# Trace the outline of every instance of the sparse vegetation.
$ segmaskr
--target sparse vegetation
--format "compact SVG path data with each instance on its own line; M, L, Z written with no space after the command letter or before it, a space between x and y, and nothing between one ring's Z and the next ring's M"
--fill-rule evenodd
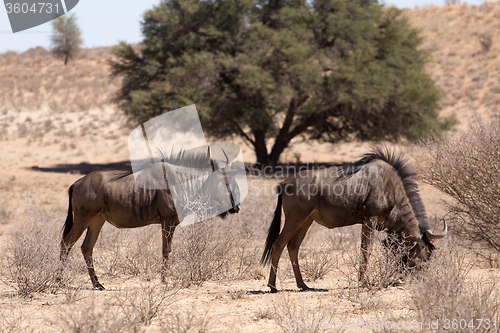
M468 245L478 250L486 248L500 252L500 222L498 218L500 214L500 191L497 185L500 168L500 154L498 148L500 144L500 123L498 117L486 118L477 115L470 119L464 129L455 133L451 133L440 138L431 138L422 143L414 153L422 180L434 186L453 198L447 202L451 214L450 218L454 223L453 231L462 239L468 241Z
M126 301L124 307L129 306L131 310L126 317L131 318L135 318L135 321L142 323L147 326L151 325L154 319L164 312L165 308L166 308L173 303L173 297L176 291L165 287L164 285L158 284L159 280L154 282L146 282L141 284L140 288L136 289L132 294L128 293L124 296Z
M32 297L34 293L47 292L56 292L60 286L56 281L59 265L57 253L57 231L47 227L53 223L52 217L42 210L32 207L27 211L30 220L12 234L7 251L4 255L6 256L7 268L9 275L4 282L14 287L18 295L24 297Z
M82 333L105 332L119 333L122 332L143 332L144 330L140 328L139 323L134 321L133 317L128 316L126 312L120 311L120 307L111 300L107 299L102 303L96 295L91 295L85 301L72 304L68 307L60 310L56 319L51 322L54 326L58 327L61 332Z
M470 275L474 264L467 258L466 253L453 246L449 246L438 251L427 269L415 275L409 285L412 300L415 305L420 321L425 322L439 320L440 326L436 332L445 332L455 327L471 329L475 332L492 332L498 330L498 326L494 327L491 323L500 321L500 281L497 276L478 277ZM480 321L480 318L488 318L490 323ZM449 329L444 326L449 320ZM449 244L459 240L449 240Z
M252 179L249 196L244 200L239 214L176 230L166 285L160 283L161 237L158 225L132 230L120 230L106 223L95 247L94 258L97 273L107 288L104 292L91 290L85 265L77 242L62 274L58 271L61 228L67 209L66 187L80 177L80 169L65 171L59 166L69 163L107 163L127 159L125 120L110 108L110 98L120 85L119 79L110 79L107 61L112 57L106 48L81 50L66 68L45 49L37 48L19 54L11 52L0 55L0 165L2 172L0 179L0 332L182 332L329 331L317 329L291 329L290 321L305 322L326 319L338 324L353 319L427 322L452 318L472 319L485 318L499 322L500 253L485 240L464 238L489 228L490 236L499 234L497 219L498 148L498 117L467 120L474 104L482 114L498 105L500 60L495 33L487 53L478 40L478 32L497 31L500 3L488 2L480 6L458 5L425 7L412 10L408 20L421 28L425 40L422 47L433 54L426 69L445 92L443 115L455 114L462 122L459 132L425 142L415 151L413 164L427 180L435 169L434 181L463 190L462 202L425 185L420 191L430 215L446 216L453 238L436 241L436 252L423 270L414 272L401 271L398 263L403 253L391 251L382 244L385 232L376 233L365 286L359 285L357 272L360 252L360 225L330 230L314 223L303 243L299 256L304 276L315 290L298 292L286 249L280 262L280 293L271 296L266 285L269 269L258 264L266 234L276 203L276 196L256 189L271 188L277 180ZM311 154L323 161L354 160L360 151L357 143L329 147L328 154L317 153L315 144L299 151L291 149L285 153L289 162L311 162ZM484 322L475 332L488 331ZM61 172L41 172L46 166ZM446 198L448 206L439 204L439 198ZM384 327L380 332L395 332Z
M53 120L59 115L69 112L87 112L91 109L102 109L112 108L111 97L119 87L120 79L109 77L109 70L104 62L112 57L108 48L95 48L93 49L83 49L73 58L71 69L60 65L59 60L55 59L50 52L44 49L32 49L20 54L12 52L0 54L0 65L1 69L0 84L0 116L7 117L11 116L13 111L20 112L27 112L31 115L36 111L49 111L53 114L51 118L47 118L38 124L34 118L30 124L30 132L45 131L45 121L49 119Z

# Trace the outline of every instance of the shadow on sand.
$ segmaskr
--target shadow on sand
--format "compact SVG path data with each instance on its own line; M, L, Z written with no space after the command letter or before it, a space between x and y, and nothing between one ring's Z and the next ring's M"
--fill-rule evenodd
M103 170L114 170L131 171L131 164L128 160L126 161L116 162L112 163L100 164L91 164L87 163L73 164L59 164L54 166L48 167L42 167L34 166L29 169L42 172L66 173L75 174L80 174L85 175L94 171Z
M314 288L310 288L309 290L303 291L305 290L295 289L286 289L278 290L278 292L295 292L299 293L306 292L327 292L330 290L326 289ZM272 293L268 290L255 290L251 291L246 291L246 294L255 295L265 294L269 294Z
M125 161L99 164L98 163L94 164L84 162L77 164L59 164L54 166L44 167L33 166L29 169L42 172L65 173L86 175L94 171L103 170L112 170L131 171L131 164L129 160ZM256 175L263 176L266 178L286 178L294 174L298 171L325 168L341 165L342 164L326 163L315 163L307 164L303 163L299 164L280 164L273 167L264 167L267 169L259 169L255 163L245 163L246 172L249 176ZM142 162L147 162L146 160Z

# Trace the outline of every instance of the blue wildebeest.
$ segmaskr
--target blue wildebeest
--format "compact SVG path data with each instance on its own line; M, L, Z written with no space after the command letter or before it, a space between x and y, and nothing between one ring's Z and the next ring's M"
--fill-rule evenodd
M427 221L427 217L414 179L415 173L409 169L407 159L401 154L397 154L386 147L385 151L377 147L358 161L347 165L316 170L304 170L290 177L278 185L278 201L273 220L270 226L261 262L265 264L271 261L271 267L268 285L272 292L276 292L276 278L278 263L283 250L287 246L297 285L302 290L309 289L302 279L298 261L299 248L313 220L329 229L357 224L362 224L361 257L359 272L359 279L363 284L368 260L372 246L372 233L374 229L385 230L399 239L408 250L407 264L411 267L420 266L422 261L427 260L434 249L433 240L444 237L448 231L445 220L443 233L437 234L433 233ZM281 214L282 206L285 214L285 223L280 233Z
M225 196L220 199L225 200L229 191L233 207L218 216L225 218L229 212L233 214L239 212L239 205L233 201L233 194L238 191L238 186L234 178L236 171L231 169L232 162L223 150L227 162L222 168L213 172L197 174L197 170L191 169L185 159L181 166L163 162L157 162L142 170L136 182L133 172L113 171L95 171L76 181L69 189L69 201L68 214L64 226L60 256L61 262L64 263L72 247L80 237L85 230L88 230L81 248L88 270L93 287L101 290L105 289L99 282L94 270L92 257L93 249L101 229L106 221L118 228L132 228L141 227L153 224L160 224L162 231L163 260L162 281L165 277L164 273L166 264L171 248L172 237L179 220L165 174L178 172L191 175L199 182L203 182L202 191L210 189L211 195L215 197L213 202L217 202L217 196L224 193L220 188L222 183L225 188ZM194 165L199 165L199 159L207 158L208 154L187 158ZM212 164L220 168L224 163L213 160ZM147 186L137 186L142 183Z

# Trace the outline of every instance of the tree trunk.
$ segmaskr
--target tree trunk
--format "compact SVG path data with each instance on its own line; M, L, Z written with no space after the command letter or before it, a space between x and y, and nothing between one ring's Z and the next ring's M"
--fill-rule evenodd
M297 109L303 104L309 95L296 91L294 96L290 102L286 117L278 135L277 135L275 143L269 156L270 163L274 166L278 161L281 154L288 146L291 139L302 132L301 127L296 127L292 133L290 131Z
M259 130L254 130L254 138L255 136L254 146L257 159L257 163L261 164L262 165L268 165L269 163L269 157L266 145L265 135L265 131Z
M269 155L269 161L274 167L278 161L281 154L284 150L286 147L287 149L290 140L286 137L285 136L283 137L279 137L277 138L275 143L270 154Z

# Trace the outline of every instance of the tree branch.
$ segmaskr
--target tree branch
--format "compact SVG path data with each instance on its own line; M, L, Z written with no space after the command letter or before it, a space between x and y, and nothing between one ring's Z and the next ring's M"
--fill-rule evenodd
M252 144L255 147L256 144L255 141L250 138L243 130L238 124L237 122L232 119L231 118L231 123L233 123L233 124L236 128L242 137Z

